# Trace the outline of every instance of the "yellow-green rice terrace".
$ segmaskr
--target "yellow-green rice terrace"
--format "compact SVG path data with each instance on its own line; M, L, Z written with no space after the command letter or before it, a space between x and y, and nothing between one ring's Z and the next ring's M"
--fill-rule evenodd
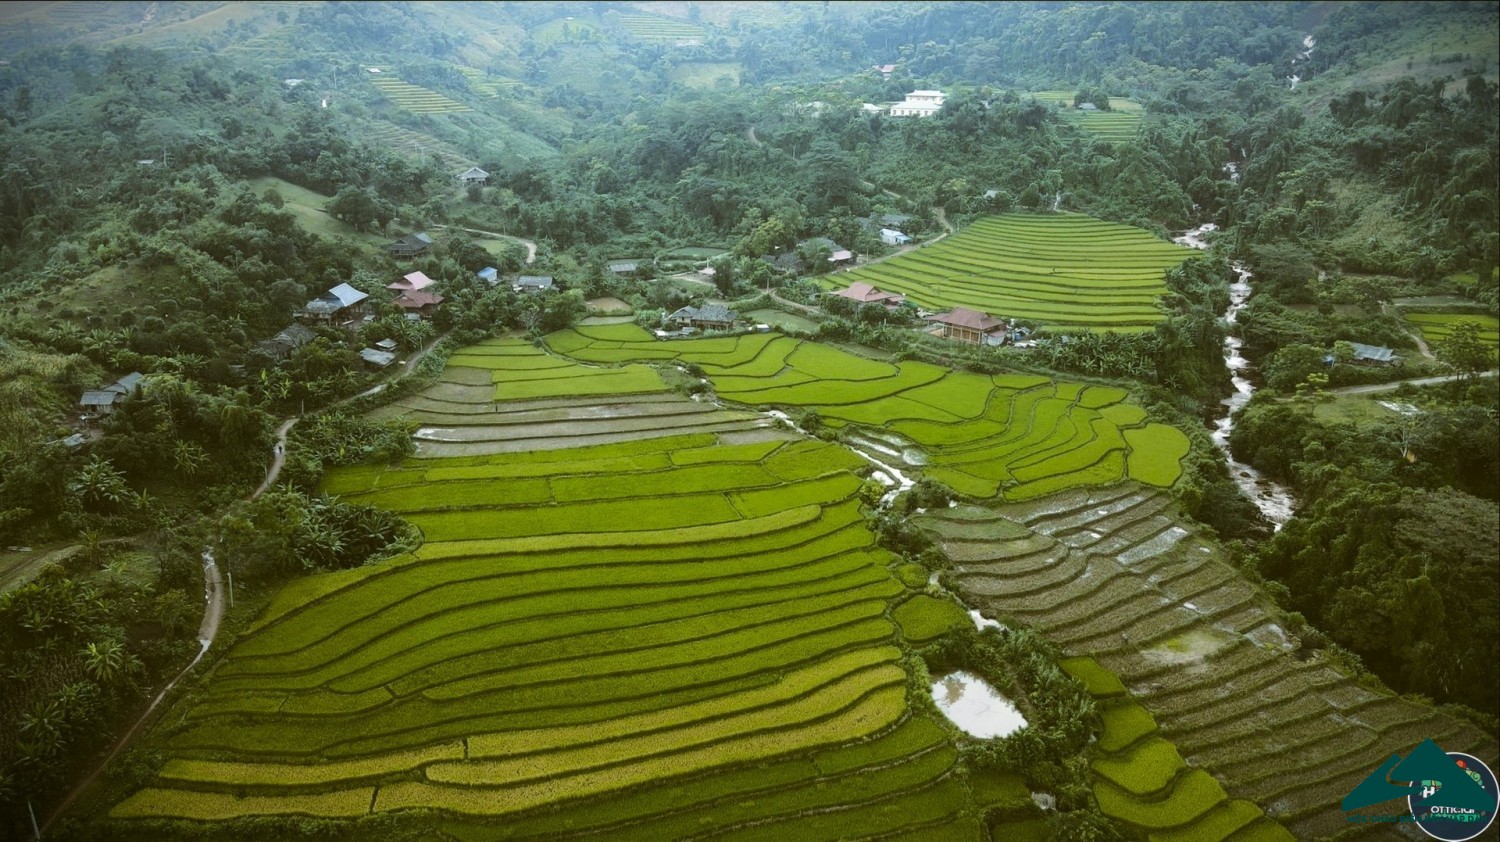
M1174 428L1148 423L1122 390L1015 375L985 376L914 362L889 363L770 333L663 342L632 325L605 325L553 333L543 349L519 340L492 340L454 355L439 384L376 413L418 421L419 454L396 465L336 469L324 480L326 492L397 512L421 529L425 542L413 554L384 563L302 579L285 588L224 656L199 696L178 705L162 738L170 758L155 780L113 808L116 819L163 817L208 821L263 815L356 818L416 809L437 810L457 838L610 838L839 839L851 832L915 839L980 839L985 807L1033 808L1018 776L971 771L957 763L959 735L919 700L905 635L929 639L943 622L968 623L962 611L933 612L898 574L902 561L876 544L859 497L870 462L847 446L800 436L755 407L811 408L833 427L868 428L921 454L925 472L969 496L1019 498L1127 478L1170 486L1188 441ZM654 366L697 366L732 409L671 392ZM1027 817L1007 826L1008 838L1045 838L1045 822Z

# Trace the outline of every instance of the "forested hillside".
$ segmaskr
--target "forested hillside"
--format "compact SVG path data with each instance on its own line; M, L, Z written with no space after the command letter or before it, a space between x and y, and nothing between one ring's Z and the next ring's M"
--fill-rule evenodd
M13 3L0 10L0 693L0 829L21 833L27 800L53 808L193 653L203 548L231 546L247 558L240 598L257 611L289 580L401 556L421 540L395 513L319 493L325 472L410 457L420 414L362 412L436 388L450 353L485 339L546 337L616 306L653 331L682 306L724 303L792 334L905 365L955 371L1002 391L1051 378L1131 397L1100 416L1122 428L1182 430L1160 492L1285 619L1299 658L1322 658L1353 679L1493 735L1500 710L1500 559L1496 355L1500 288L1500 11L1491 3L1317 2L1261 3L668 2L512 3ZM1029 343L971 347L932 340L916 307L962 306L954 291L992 284L987 272L1009 273L999 301ZM1135 838L1147 827L1100 814L1079 758L1048 757L1047 789L1064 795L1047 828L1059 838ZM1236 457L1295 498L1294 516L1274 525L1244 493L1211 436L1238 373L1259 391L1223 434ZM618 348L590 364L674 363L663 389L731 395L765 372ZM783 406L806 433L847 440L858 419L742 389L747 408ZM373 294L365 320L309 322L306 304L342 284ZM938 569L933 543L895 520L871 522L882 549ZM905 309L830 299L825 291L882 276L912 299ZM443 299L410 318L386 290L420 272ZM932 118L892 116L891 105L923 89L946 95ZM1211 249L1198 258L1166 241L1208 223ZM1126 291L1051 290L1059 270ZM144 786L164 760L138 756L118 778ZM433 243L414 259L393 257L392 242L423 232ZM124 381L114 412L95 413L81 400ZM1422 377L1448 379L1371 396L1348 390ZM1254 289L1231 322L1224 318L1240 271ZM279 491L242 503L285 456ZM973 796L974 828L1006 811ZM1227 337L1250 362L1243 372L1225 369ZM914 493L986 497L924 481ZM543 293L522 292L519 275L553 279ZM1103 421L1066 414L1080 425L1097 445ZM959 417L957 397L923 424ZM1155 255L1142 270L1115 245ZM990 497L1016 492L996 474ZM389 350L385 368L361 351Z

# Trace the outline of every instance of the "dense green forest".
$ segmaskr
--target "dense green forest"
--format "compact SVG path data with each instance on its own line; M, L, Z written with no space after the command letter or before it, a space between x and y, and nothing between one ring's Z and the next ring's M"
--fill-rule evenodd
M685 41L644 37L626 25L640 3L257 3L216 18L194 3L12 4L0 16L0 544L69 549L62 561L0 596L0 828L17 829L28 797L51 802L193 651L201 550L214 536L247 559L246 584L263 594L301 572L346 568L402 550L413 539L390 514L320 499L313 490L324 468L405 453L409 429L359 420L344 402L381 381L358 357L361 345L393 338L405 356L443 337L432 356L511 329L539 336L577 321L588 298L619 296L643 312L668 312L712 293L664 281L675 249L707 248L723 299L815 302L810 273L763 261L821 236L868 257L889 252L867 219L901 214L908 233L927 238L995 213L1080 213L1169 236L1214 222L1213 251L1167 273L1162 320L1152 331L1059 336L1030 355L1009 348L935 352L879 307L827 313L811 334L977 371L1065 372L1130 386L1155 419L1182 426L1194 443L1173 498L1235 548L1240 564L1308 624L1303 645L1335 652L1369 680L1463 713L1493 731L1500 705L1500 565L1496 529L1500 484L1494 346L1460 329L1423 355L1398 302L1441 298L1446 312L1496 317L1500 240L1500 13L1489 3L659 3L703 34ZM387 306L354 337L328 326L280 360L257 352L309 300L341 282L375 289L420 269L448 299L432 322L415 325ZM1208 432L1231 388L1221 348L1233 329L1261 386L1232 435L1235 456L1293 489L1300 507L1279 532L1239 492ZM1396 393L1423 414L1371 419L1331 414L1327 389L1430 373L1460 380ZM295 486L237 506L263 477L279 420L335 407L296 430L289 469ZM78 397L133 371L149 375L138 396L92 426L79 424ZM1101 138L1047 91L1139 117L1129 140ZM900 119L861 106L898 100L914 89L944 89L948 99L933 119ZM482 267L555 276L555 291L525 296L474 278ZM1409 361L1400 375L1352 364L1348 342L1390 347ZM419 230L441 234L430 255L398 264L383 245ZM1255 293L1232 326L1223 320L1235 263L1253 273ZM413 107L372 81L389 77L437 96ZM490 172L489 186L462 188L453 177L471 165ZM640 262L633 276L609 271L619 258Z

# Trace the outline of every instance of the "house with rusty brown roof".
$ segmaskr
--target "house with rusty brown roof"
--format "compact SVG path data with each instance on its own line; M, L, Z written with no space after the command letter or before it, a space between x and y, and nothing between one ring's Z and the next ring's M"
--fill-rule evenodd
M897 309L905 300L905 295L898 293L884 292L865 282L854 282L848 288L829 292L829 295L845 298L861 304L879 304L890 310Z
M946 339L974 344L993 345L1003 344L1009 331L1009 324L1005 321L985 313L964 308L955 308L947 313L932 314L925 317L927 321L932 322L935 326L931 333Z

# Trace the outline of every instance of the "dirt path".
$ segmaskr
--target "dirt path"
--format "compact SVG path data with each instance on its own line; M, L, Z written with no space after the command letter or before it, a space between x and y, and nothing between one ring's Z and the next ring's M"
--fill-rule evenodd
M71 806L82 793L93 784L108 765L136 736L170 693L200 662L214 643L226 611L226 589L224 577L217 564L211 548L205 548L202 555L204 578L205 609L198 633L199 651L189 663L161 689L148 706L115 743L105 757L89 775L74 788L52 813L41 827L43 833ZM277 430L272 462L261 484L248 498L252 500L260 496L274 484L285 462L285 446L287 434L299 419L294 417L284 422Z
M259 497L274 484L285 462L285 449L286 439L290 429L300 418L294 417L284 422L278 429L276 435L276 441L273 447L273 460L262 483L250 496L252 500Z
M83 547L75 542L52 543L42 548L21 548L0 554L0 593L23 585L43 568L52 563L64 560ZM114 545L134 540L141 536L132 535L101 540L101 545Z
M433 228L441 230L458 230L491 238L507 239L514 240L523 244L527 250L526 264L532 264L536 257L537 247L535 242L511 235L455 226L434 225Z
M41 827L43 833L68 809L85 790L93 784L108 765L135 737L178 683L196 667L214 643L226 611L227 591L224 576L217 564L211 548L205 548L202 555L204 575L205 608L198 635L199 652L154 698L150 704L115 743L97 767L66 796ZM286 441L290 430L301 418L295 416L283 422L277 429L272 461L261 484L247 499L254 500L271 488L276 482L285 463ZM443 337L439 336L408 359L395 379L407 376L423 356L433 349ZM387 384L383 383L363 393L343 399L341 403L382 390Z
M1403 325L1403 329L1414 341L1423 357L1429 360L1436 360L1435 356L1419 330L1412 329ZM1401 313L1394 308L1389 302L1381 302L1382 314L1394 316L1398 319L1402 319Z

